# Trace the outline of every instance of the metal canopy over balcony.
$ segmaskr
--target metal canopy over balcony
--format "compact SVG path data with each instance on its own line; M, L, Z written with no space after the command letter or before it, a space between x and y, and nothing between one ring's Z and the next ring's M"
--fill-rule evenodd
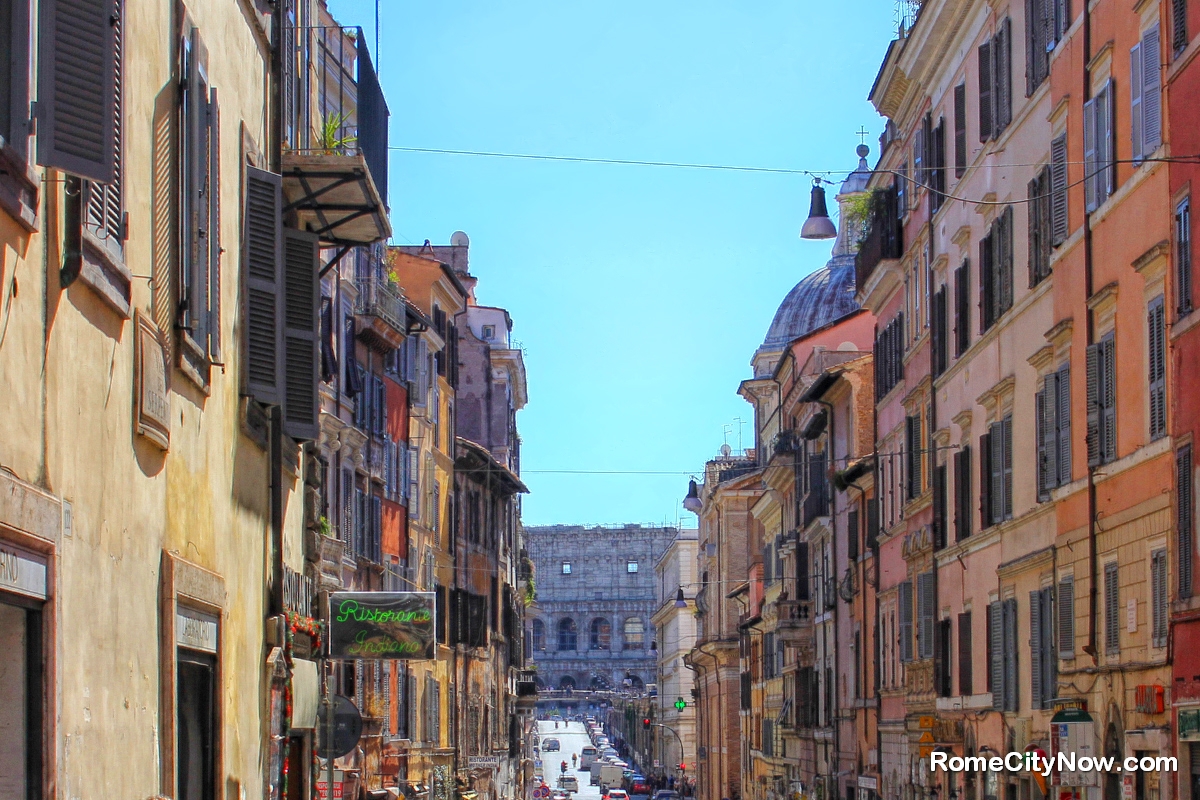
M282 173L288 223L316 233L323 242L345 246L369 244L391 237L387 208L387 154L388 110L360 28L285 25L283 46Z

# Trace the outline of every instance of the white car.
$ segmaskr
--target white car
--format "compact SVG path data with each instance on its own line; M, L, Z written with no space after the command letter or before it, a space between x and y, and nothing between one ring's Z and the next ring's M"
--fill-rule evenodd
M566 792L574 793L579 791L579 784L577 778L574 776L564 775L559 778L557 784L558 788Z

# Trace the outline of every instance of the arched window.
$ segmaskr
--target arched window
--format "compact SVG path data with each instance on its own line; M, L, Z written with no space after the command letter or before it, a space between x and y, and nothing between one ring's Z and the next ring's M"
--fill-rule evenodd
M533 619L531 629L532 648L534 652L545 651L546 647L545 638L545 623L540 619Z
M575 680L572 676L568 675L561 678L559 682L559 690L573 690L577 687Z
M624 649L644 649L645 627L643 621L639 618L635 617L630 617L624 621Z
M558 651L573 651L577 650L577 628L573 619L568 618L560 621L557 628L558 638Z
M590 650L608 650L611 646L611 626L607 619L597 618L591 622L590 630L589 647Z

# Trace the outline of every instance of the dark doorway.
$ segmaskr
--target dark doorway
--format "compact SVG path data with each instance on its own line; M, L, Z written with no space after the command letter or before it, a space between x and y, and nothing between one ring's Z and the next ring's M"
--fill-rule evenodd
M214 684L215 662L212 658L180 650L178 657L177 706L177 800L213 800L215 793L214 764L215 739L214 722Z
M5 596L0 601L0 699L0 744L6 752L21 755L0 772L0 796L40 800L44 796L42 776L43 722L43 686L42 615L39 604Z

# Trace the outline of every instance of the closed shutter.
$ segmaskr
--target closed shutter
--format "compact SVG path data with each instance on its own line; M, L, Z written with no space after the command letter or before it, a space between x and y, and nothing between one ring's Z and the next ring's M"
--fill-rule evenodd
M803 601L810 600L809 557L809 546L807 542L797 542L796 547L796 569L797 599Z
M39 54L37 125L38 163L101 183L110 183L117 167L114 161L117 106L117 76L112 69L122 6L116 3L91 0L42 0L38 22Z
M918 644L918 658L926 659L934 657L935 644L934 640L935 630L936 596L934 588L934 572L920 573L917 578Z
M972 616L970 611L958 614L958 643L959 665L959 681L958 694L962 696L970 696L973 692L972 635Z
M1046 412L1046 394L1044 390L1035 394L1035 434L1037 449L1037 465L1036 476L1038 491L1038 501L1048 500L1048 490L1050 486L1048 478L1046 432L1051 428L1047 425ZM1049 376L1045 383L1051 382Z
M341 474L342 490L342 503L341 536L342 541L348 545L352 544L354 528L354 472L350 470L343 470Z
M981 436L979 449L980 455L980 509L981 531L993 525L992 508L992 435L990 431Z
M376 400L374 409L375 413L375 431L381 436L385 434L387 429L387 402L386 385L382 377L376 375L374 379L375 384Z
M852 564L859 558L859 546L861 534L860 527L859 514L859 510L853 510L848 513L847 522L848 548L848 556Z
M1003 686L1004 663L1003 640L1003 622L1000 602L993 602L988 605L988 689L992 694L992 707L998 709L1003 708L1004 699Z
M413 519L420 519L420 506L421 508L419 489L420 484L419 451L416 446L410 446L408 453L409 458L408 467L409 484L408 499L408 505L409 517Z
M1008 416L1000 423L1003 434L1003 504L1002 511L1004 520L1013 517L1013 452L1012 429L1012 417Z
M1172 0L1171 4L1172 16L1172 48L1176 57L1188 46L1188 38L1186 12L1187 0Z
M1065 133L1055 138L1051 143L1050 187L1051 193L1051 242L1054 247L1061 244L1069 237L1067 158L1067 140Z
M1120 644L1119 593L1118 566L1116 562L1111 562L1105 565L1104 574L1105 633L1105 654L1115 654L1119 652Z
M283 275L283 254L281 216L282 202L281 179L279 175L247 166L246 171L245 196L244 266L246 277L247 354L247 387L251 396L263 404L276 405L283 402L279 356L282 348L281 308Z
M207 318L204 326L208 334L208 355L211 362L221 362L221 243L220 170L220 117L217 90L211 88L208 106L208 139L209 143L208 166L209 221L208 228L208 297Z
M1054 613L1055 599L1053 586L1042 587L1040 600L1041 626L1041 642L1042 662L1041 666L1043 695L1042 708L1050 708L1058 694L1057 677L1057 654L1054 633Z
M318 314L320 293L318 279L318 242L317 235L285 228L284 235L285 252L284 261L284 357L285 393L283 406L284 432L295 440L316 440L319 434L317 388L319 381L319 335Z
M1165 647L1167 640L1167 593L1166 550L1158 550L1152 554L1151 568L1152 643L1152 647Z
M1192 444L1188 443L1176 451L1176 496L1178 545L1177 549L1178 567L1178 593L1180 598L1189 598L1193 595L1194 513Z
M1165 359L1165 318L1163 297L1159 296L1150 303L1147 314L1148 319L1149 413L1150 438L1158 438L1166 434Z
M1057 426L1057 451L1056 464L1058 471L1058 485L1064 485L1071 482L1071 411L1070 370L1069 363L1061 366L1057 372L1056 388L1057 396L1057 408L1055 419Z
M1192 310L1192 257L1190 219L1190 198L1185 198L1176 206L1175 217L1175 263L1177 315L1184 316Z
M1102 456L1105 462L1115 461L1117 454L1116 426L1117 422L1116 395L1115 336L1111 331L1102 338L1101 393L1102 415L1101 426L1103 447Z
M1096 126L1096 97L1084 103L1083 133L1084 159L1085 210L1090 214L1099 204L1097 189L1099 179L1098 172L1099 165L1097 155Z
M1073 576L1065 576L1058 582L1057 603L1058 641L1058 656L1064 658L1073 658L1075 647L1075 618L1074 595L1074 581Z
M369 557L376 562L381 562L382 518L382 499L378 496L371 496L371 525L369 547Z
M1003 680L1004 710L1009 711L1018 711L1018 675L1017 604L1016 598L1010 598L1003 601L1003 622L1004 626L1003 647Z
M1045 448L1045 464L1046 490L1058 485L1058 433L1057 414L1059 406L1058 399L1058 372L1048 374L1045 379L1045 410L1046 418L1044 435L1040 442Z
M934 188L934 192L931 196L931 210L934 214L942 205L945 199L946 181L946 128L944 118L939 120L937 127L933 129L931 145L932 165L931 183Z
M1086 405L1087 409L1086 426L1088 466L1098 466L1101 462L1101 394L1100 379L1102 343L1095 343L1086 347Z
M956 357L961 356L968 348L970 339L969 326L969 304L970 300L969 273L969 262L965 262L955 270L955 315Z
M1044 707L1043 688L1042 617L1041 600L1042 596L1040 590L1029 591L1030 651L1031 707L1035 709Z
M996 314L997 318L1003 313L1012 307L1014 286L1013 221L1013 210L1011 206L1005 208L998 219L1000 235L996 237L998 245L997 258L994 267L998 275L999 283L997 295L1000 304Z
M993 40L990 39L979 46L978 51L979 141L986 142L993 137L992 60L992 52Z
M926 160L927 142L926 124L928 116L916 128L914 136L913 153L913 174L914 180L918 185L918 191L921 186L928 186L928 165Z
M970 454L970 445L965 445L954 455L955 487L955 541L961 541L970 536L972 509L970 498L971 493Z
M1005 130L1012 118L1012 76L1011 39L1011 18L1004 18L994 39L995 85L995 132L997 136Z
M980 261L979 279L980 297L979 305L980 311L980 332L984 333L991 327L994 321L994 289L993 238L995 233L993 228L979 243Z
M918 471L919 457L917 453L917 435L915 429L917 417L913 416L905 416L905 451L906 455L905 472L906 489L905 496L909 499L915 498L919 494L918 485Z
M947 544L947 465L943 464L934 467L933 476L933 544L935 550L944 548Z
M1138 162L1142 159L1144 151L1143 130L1143 95L1144 89L1143 72L1142 43L1133 46L1130 51L1130 90L1131 104L1130 121L1132 146L1131 151L1134 161Z
M964 83L956 86L954 90L954 143L955 177L960 178L964 175L967 161L966 106L966 88Z
M1154 153L1161 143L1162 135L1161 100L1160 43L1160 27L1156 24L1144 33L1141 41L1142 61L1142 155L1147 158Z
M991 484L990 491L990 524L996 524L1003 521L1005 509L1005 474L1006 470L1005 451L1005 435L1003 425L1000 421L990 426L990 465L991 469L990 480Z
M900 658L902 662L909 662L913 660L913 613L914 615L912 581L904 581L899 584L898 591L898 597L900 616Z

